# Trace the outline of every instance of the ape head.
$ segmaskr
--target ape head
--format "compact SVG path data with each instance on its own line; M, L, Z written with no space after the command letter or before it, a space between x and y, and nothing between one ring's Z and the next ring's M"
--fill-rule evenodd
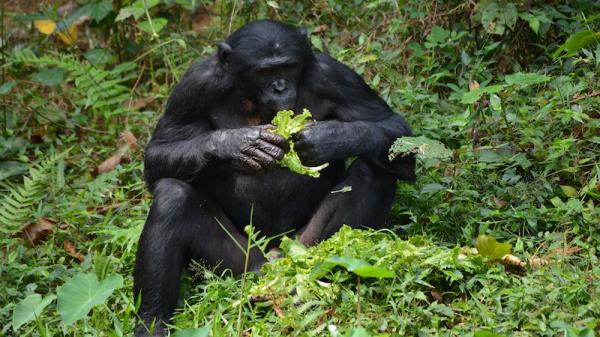
M224 42L220 43L218 53L219 61L233 77L238 89L241 89L246 98L256 105L263 118L270 120L275 113L280 110L294 108L298 91L298 85L304 66L313 60L314 56L308 43L306 31L278 22L267 20L250 22L237 30Z

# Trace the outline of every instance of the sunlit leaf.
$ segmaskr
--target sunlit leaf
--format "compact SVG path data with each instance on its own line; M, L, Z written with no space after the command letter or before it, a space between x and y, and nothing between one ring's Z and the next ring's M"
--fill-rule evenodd
M346 256L339 256L335 255L328 258L317 268L313 272L313 278L317 278L324 275L334 267L338 266L342 267L355 274L362 277L387 278L391 278L395 277L395 273L392 271L382 267L372 265L362 259L358 259Z
M63 42L68 45L72 45L77 41L78 31L76 26L72 24L68 29L61 31L57 32L57 34L61 40Z
M49 35L53 33L56 27L56 23L52 20L35 20L33 23L37 30L46 35Z
M584 30L576 33L568 38L566 42L559 47L552 55L553 58L557 58L562 54L560 53L567 52L562 56L571 56L595 42L600 41L600 32L595 32L591 30Z
M496 260L500 259L505 255L511 253L511 249L512 247L510 243L503 243L499 242L491 236L487 235L478 235L475 246L480 254L489 258L492 260Z

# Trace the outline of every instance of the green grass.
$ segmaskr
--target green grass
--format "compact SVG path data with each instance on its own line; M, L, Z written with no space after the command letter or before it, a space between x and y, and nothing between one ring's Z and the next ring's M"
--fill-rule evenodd
M175 330L201 328L196 335L243 336L600 336L600 108L600 46L589 32L600 32L599 7L592 2L509 4L499 1L480 2L476 8L469 2L368 2L352 5L337 1L248 3L235 1L212 2L192 13L191 5L174 5L171 1L147 2L149 9L114 23L115 16L130 3L104 0L79 12L92 17L78 26L78 44L68 45L54 34L47 36L32 28L32 20L60 18L53 6L13 8L6 4L4 30L11 43L3 49L0 126L2 130L0 141L0 336L132 336L136 304L132 291L132 271L137 243L151 199L143 183L142 150L176 81L194 59L214 51L216 42L247 20L268 17L308 27L313 48L327 52L359 72L396 110L404 114L417 134L442 143L453 153L448 159L425 150L418 163L418 181L413 184L399 183L392 217L393 231L354 231L346 228L321 245L307 249L287 239L282 247L285 257L264 267L261 275L237 279L194 264L185 279L174 324ZM484 234L511 245L512 254L531 265L519 268L472 253L477 236ZM98 175L98 165L116 154L122 159L113 169ZM106 291L87 298L72 294L73 285ZM127 129L137 137L137 146L130 145L120 135ZM559 49L561 57L551 57Z

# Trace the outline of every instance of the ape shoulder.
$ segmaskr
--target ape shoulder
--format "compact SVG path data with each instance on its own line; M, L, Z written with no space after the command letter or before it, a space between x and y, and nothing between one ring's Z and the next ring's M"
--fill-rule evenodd
M189 119L206 113L212 108L219 105L225 100L225 96L233 87L231 79L227 71L219 63L216 54L210 56L191 65L174 89L168 99L165 112L165 116L178 119L178 118Z
M311 72L310 78L312 78L313 84L325 99L336 102L338 119L345 121L360 120L380 120L393 115L393 112L386 102L372 89L367 85L362 77L347 66L328 55L320 53L315 53L316 62Z

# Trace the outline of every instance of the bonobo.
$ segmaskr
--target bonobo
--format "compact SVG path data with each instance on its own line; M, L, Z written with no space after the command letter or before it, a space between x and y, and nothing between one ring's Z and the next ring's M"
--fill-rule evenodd
M176 304L182 271L191 258L240 275L244 270L245 257L227 231L243 246L248 243L243 229L250 221L251 210L255 228L268 237L287 232L309 246L329 237L343 225L385 228L398 180L414 180L414 157L399 157L390 162L387 156L389 146L399 137L411 135L411 130L404 118L396 113L355 72L329 56L311 50L305 31L279 22L265 20L248 23L219 44L217 52L190 67L169 97L166 108L145 151L145 179L154 197L139 243L134 275L134 295L141 294L140 316L148 328L156 319L155 336L165 336L164 322L168 322ZM270 131L270 122L279 110L290 109L299 114L303 108L310 109L315 120L295 136L294 143L302 162L308 165L330 164L318 178L295 174L277 165L288 149L286 140ZM263 254L257 249L250 251L249 268L256 271L265 261ZM147 335L146 327L138 326L136 336ZM350 185L351 192L332 193Z

